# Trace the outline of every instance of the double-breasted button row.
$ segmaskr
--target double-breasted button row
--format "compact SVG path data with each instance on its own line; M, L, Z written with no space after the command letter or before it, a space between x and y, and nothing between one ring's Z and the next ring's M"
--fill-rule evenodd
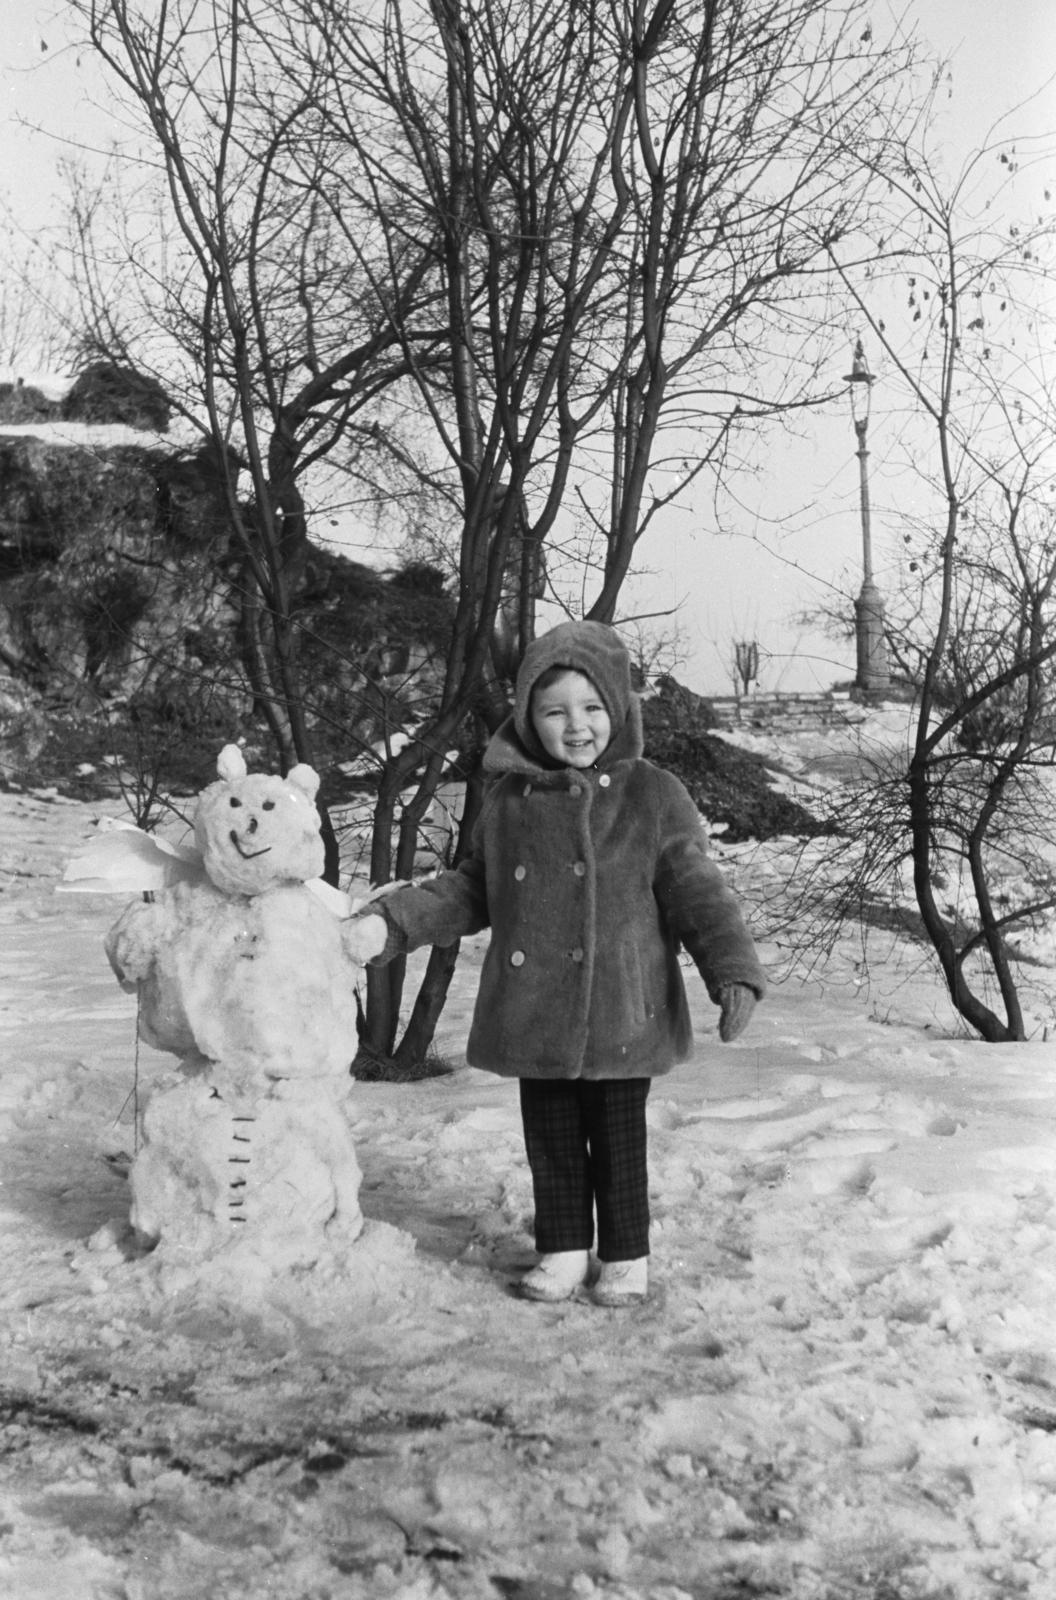
M518 968L524 964L526 959L525 952L518 949L511 953L509 959L511 966ZM569 953L574 963L583 963L585 953L582 947L576 947Z
M521 882L525 881L527 869L523 864L518 864L514 869L513 875L516 882ZM576 876L581 878L585 876L587 868L585 863L580 860L572 864L572 871Z
M601 775L598 780L599 786L603 788L609 787L611 783L611 776L606 773ZM568 791L570 796L577 797L582 794L582 786L579 784L571 784ZM532 792L533 785L529 782L524 785L523 793L524 797L528 797Z

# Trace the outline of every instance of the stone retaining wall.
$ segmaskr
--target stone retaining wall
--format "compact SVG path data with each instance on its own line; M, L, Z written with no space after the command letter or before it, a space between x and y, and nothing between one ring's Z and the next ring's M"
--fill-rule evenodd
M739 697L731 696L707 697L721 726L725 728L765 728L778 727L786 731L829 726L849 726L861 723L867 715L867 708L848 694L830 691L822 693L783 693L761 694Z

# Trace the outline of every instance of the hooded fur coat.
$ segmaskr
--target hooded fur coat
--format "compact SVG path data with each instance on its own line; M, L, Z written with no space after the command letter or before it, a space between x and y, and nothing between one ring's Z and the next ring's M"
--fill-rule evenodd
M677 949L689 951L715 1003L724 985L744 983L762 998L766 981L736 900L708 855L701 817L679 779L642 758L641 714L631 689L629 656L613 629L590 622L560 625L530 645L518 677L514 715L494 735L485 757L488 785L471 856L454 871L385 898L384 909L396 935L382 957L428 944L444 945L490 925L493 934L484 963L467 1052L468 1063L508 1077L603 1079L662 1075L692 1052L692 1034ZM608 709L613 733L606 751L589 771L558 766L545 755L530 720L531 691L538 678L553 665L575 669L591 678Z

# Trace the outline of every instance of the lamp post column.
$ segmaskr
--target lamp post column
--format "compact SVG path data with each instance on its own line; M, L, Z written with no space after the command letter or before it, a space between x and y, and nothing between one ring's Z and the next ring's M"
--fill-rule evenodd
M846 377L850 392L853 423L858 443L857 453L860 473L860 499L863 551L863 583L855 604L856 630L856 688L865 693L883 691L889 684L889 673L882 601L873 576L869 489L868 482L868 452L866 444L873 376L869 371L861 339L855 346L851 372Z
M868 418L855 421L860 473L860 501L863 547L863 583L855 604L856 626L857 687L862 691L873 692L887 688L889 677L882 599L873 577L870 511L866 439Z

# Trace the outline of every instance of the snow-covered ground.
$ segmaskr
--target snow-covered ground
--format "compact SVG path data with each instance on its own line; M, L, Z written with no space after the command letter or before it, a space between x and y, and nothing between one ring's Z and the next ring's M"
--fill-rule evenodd
M702 984L689 976L698 1041L695 1059L655 1084L650 1101L654 1291L642 1309L603 1312L584 1297L554 1308L519 1301L513 1287L531 1255L530 1198L514 1085L460 1065L483 944L469 940L437 1043L458 1070L418 1086L359 1085L354 1093L367 1229L349 1259L277 1284L256 1303L152 1256L128 1259L114 1243L125 1221L136 1053L133 1003L116 987L100 945L121 901L53 894L61 862L92 833L98 809L32 794L0 796L0 1033L4 1066L0 1078L0 1594L13 1600L497 1600L724 1600L758 1595L800 1600L1055 1600L1056 1578L1056 1045L983 1046L962 1035L935 979L896 942L873 943L867 984L855 939L844 940L814 980L780 983L737 1045L720 1046ZM764 919L783 845L721 849L718 856ZM141 1090L171 1063L141 1046ZM777 970L783 957L760 922L763 955Z
M178 421L168 432L162 433L121 424L97 424L58 420L16 424L0 423L0 436L33 438L47 444L96 450L124 447L134 447L171 452L178 448L195 449L201 442L201 436Z

